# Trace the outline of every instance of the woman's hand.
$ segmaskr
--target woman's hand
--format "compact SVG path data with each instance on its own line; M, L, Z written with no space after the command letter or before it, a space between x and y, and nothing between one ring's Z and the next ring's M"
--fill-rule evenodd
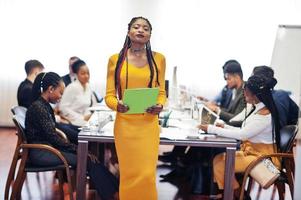
M93 114L88 114L84 116L84 120L87 121L89 120L92 115Z
M222 128L224 128L224 123L216 123L215 126Z
M204 97L200 96L197 96L197 98L198 100L208 102L209 100Z
M201 124L197 126L199 127L198 128L205 132L207 132L208 128L208 124Z
M118 112L123 113L127 112L129 109L130 108L126 105L122 103L124 102L121 101L118 101L117 110Z
M146 109L146 112L154 115L158 115L162 110L163 109L163 105L158 104L153 106L152 106Z

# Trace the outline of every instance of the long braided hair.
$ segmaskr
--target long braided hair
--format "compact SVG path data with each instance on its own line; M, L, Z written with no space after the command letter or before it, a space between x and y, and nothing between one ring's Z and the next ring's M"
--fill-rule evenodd
M247 88L267 107L271 114L272 118L272 137L273 141L276 141L277 151L279 151L280 143L280 127L279 116L278 111L273 98L272 95L272 90L278 81L274 78L268 78L264 76L260 75L254 75L250 77L245 85L246 89Z
M120 99L122 99L122 95L120 79L121 70L124 62L127 56L127 52L128 50L131 46L131 41L128 35L127 34L125 41L123 45L123 47L120 52L118 58L116 65L115 72L115 88L117 92L119 100ZM148 85L149 89L150 87L151 89L154 76L154 73L156 73L156 86L159 86L158 69L157 65L154 59L151 47L150 41L148 41L145 46L146 48L146 52L147 60L149 65L150 73L150 79ZM128 30L129 32L132 26L138 19L142 19L146 21L149 26L151 32L152 30L152 26L148 19L145 18L141 16L137 17L135 17L131 19L130 23L128 25ZM127 80L128 78L128 73L126 78Z

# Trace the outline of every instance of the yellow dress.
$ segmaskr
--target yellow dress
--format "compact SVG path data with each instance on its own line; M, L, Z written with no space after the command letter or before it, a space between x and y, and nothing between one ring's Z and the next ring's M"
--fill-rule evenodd
M120 183L119 192L120 200L157 200L156 179L156 168L158 156L159 142L159 131L158 116L146 113L144 114L125 114L117 112L114 128L114 132L115 142L120 170ZM129 63L128 64L128 88L147 88L150 77L150 70L148 64L143 67L137 67ZM112 109L116 111L118 102L114 82L114 77L116 64L118 57L118 53L109 58L107 77L106 96L105 98L106 104ZM158 67L160 88L159 96L156 103L164 105L166 99L165 88L165 58L161 53L154 52L154 58ZM126 81L126 61L124 61L120 78L122 93L125 89ZM153 82L153 88L156 84L156 75L154 75Z

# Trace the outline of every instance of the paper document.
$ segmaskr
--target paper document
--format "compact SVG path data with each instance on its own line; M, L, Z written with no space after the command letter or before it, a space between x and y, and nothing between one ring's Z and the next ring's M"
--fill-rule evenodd
M210 137L210 138L214 138L217 136L213 135L199 134L203 131L198 131L194 128L187 129L172 127L174 128L162 128L161 130L160 137L161 139L178 140L203 140Z
M123 103L129 107L129 110L125 113L128 114L136 114L145 113L145 110L149 107L155 105L156 105L159 92L159 88L138 88L134 89L126 89L124 92Z
M96 111L105 111L112 112L112 110L108 107L104 105L98 105L90 107L89 106L88 110L93 112Z
M214 124L217 119L219 119L219 116L207 107L205 105L202 107L201 118L201 124Z

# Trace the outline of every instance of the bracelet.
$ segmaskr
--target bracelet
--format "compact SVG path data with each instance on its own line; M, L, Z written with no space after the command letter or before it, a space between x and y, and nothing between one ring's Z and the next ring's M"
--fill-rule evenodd
M161 106L159 107L163 108L163 105L161 104L157 104L157 106Z

